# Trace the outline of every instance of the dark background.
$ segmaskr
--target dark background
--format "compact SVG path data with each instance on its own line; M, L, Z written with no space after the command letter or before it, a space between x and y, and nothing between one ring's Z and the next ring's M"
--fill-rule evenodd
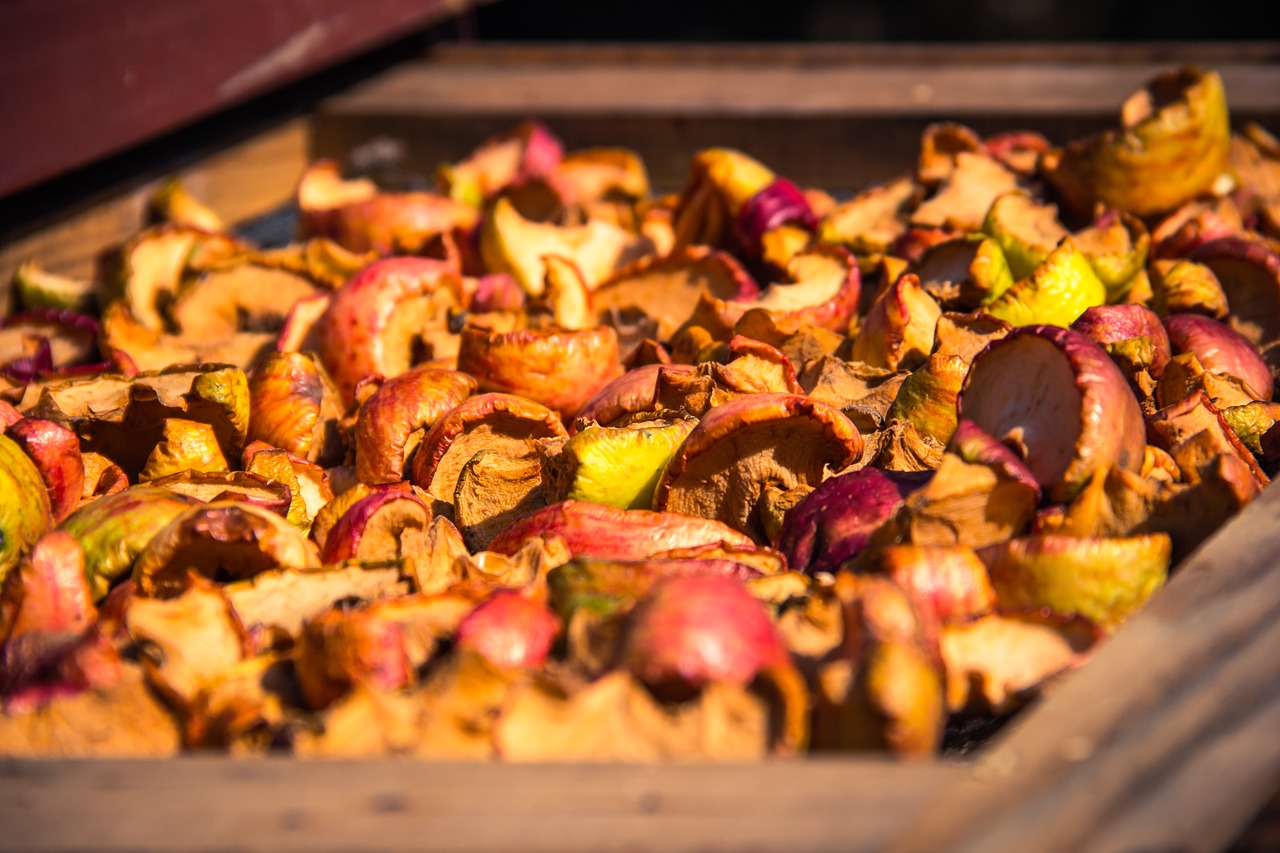
M1126 41L1271 39L1280 36L1280 27L1274 23L1280 3L1224 3L1213 0L916 0L781 0L777 2L736 2L717 0L499 0L477 9L461 23L462 35L488 40L729 41L928 41Z

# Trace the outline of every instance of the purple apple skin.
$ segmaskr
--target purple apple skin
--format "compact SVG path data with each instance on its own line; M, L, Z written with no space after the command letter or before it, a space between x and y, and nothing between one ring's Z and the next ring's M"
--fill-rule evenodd
M1002 441L1011 431L1022 430L1026 464L1051 502L1068 502L1098 470L1114 464L1123 469L1137 472L1142 465L1146 444L1146 428L1142 412L1125 378L1106 351L1080 332L1052 325L1032 325L1015 328L1007 337L993 342L976 356L957 400L958 417L972 419L977 426ZM1050 418L1034 380L1018 374L1026 365L1033 339L1057 350L1066 361L1067 371L1055 374L1063 381L1073 381L1078 400L1079 430L1069 454L1062 460L1063 436L1046 434L1063 425L1036 421Z
M460 623L456 638L456 647L474 649L499 669L537 668L545 662L560 630L560 621L545 605L515 590L502 590L495 593L475 608Z
M1193 353L1207 371L1229 375L1241 380L1250 394L1260 401L1269 401L1273 393L1273 377L1266 363L1256 349L1248 340L1225 324L1206 316L1195 314L1176 314L1165 318L1165 327L1174 350L1178 353Z
M676 365L650 364L630 370L610 382L584 403L577 413L576 419L607 425L629 414L654 410L659 374L663 370L679 373L692 373L695 368L691 365Z
M982 464L992 467L1011 479L1024 484L1033 489L1038 503L1041 491L1040 485L1025 464L1013 451L980 428L971 420L961 418L946 450L955 454L969 464Z
M1137 337L1147 337L1154 348L1154 356L1149 371L1152 377L1158 379L1171 358L1172 354L1170 339L1158 315L1145 306L1136 303L1095 306L1088 309L1071 325L1072 329L1085 335L1101 346Z
M535 536L547 538L553 535L561 537L572 553L620 559L641 559L665 551L719 542L735 545L752 545L750 538L720 522L673 513L624 509L568 500L537 510L517 520L490 543L489 550L510 555L516 553L524 542Z
M748 199L739 212L735 225L736 234L744 247L753 254L759 254L762 234L774 228L792 222L807 230L814 231L817 227L817 220L806 198L793 182L777 177L773 182Z
M631 614L630 625L621 655L624 664L655 691L676 698L691 695L708 684L717 682L745 686L763 669L788 663L790 655L763 605L752 596L740 582L725 576L710 575L661 580Z
M351 506L334 525L328 534L321 558L323 563L328 564L362 557L360 549L367 526L377 513L396 501L407 501L421 507L425 518L429 520L431 516L430 508L414 494L402 491L389 489L376 491L362 498Z
M896 512L908 495L929 480L931 472L892 472L874 468L863 469L829 478L787 513L776 547L786 555L789 567L809 573L834 572L846 561L855 557L865 549L873 533Z

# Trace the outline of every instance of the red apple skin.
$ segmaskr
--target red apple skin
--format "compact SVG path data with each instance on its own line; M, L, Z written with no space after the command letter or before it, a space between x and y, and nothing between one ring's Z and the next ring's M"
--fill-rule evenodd
M362 405L358 413L355 434L355 456L357 476L360 482L371 485L404 481L405 446L411 434L416 430L427 429L476 390L476 381L466 374L450 370L424 367L414 369L385 381Z
M652 411L655 405L659 375L664 370L683 374L692 373L695 369L692 365L670 364L649 364L628 371L610 382L588 399L577 412L576 420L592 421L606 426L629 414Z
M530 537L560 536L572 553L619 559L641 559L666 551L720 542L736 545L752 545L750 538L717 521L671 513L623 509L570 500L548 506L516 520L490 543L489 550L509 555L515 553Z
M81 499L84 485L84 471L79 438L74 432L50 420L26 417L7 427L7 435L18 443L35 464L48 491L54 524L59 523L74 511Z
M1022 460L1009 448L984 431L971 420L961 418L946 450L957 455L966 462L990 466L1009 478L1033 489L1038 503L1041 492L1040 485Z
M863 469L829 478L787 512L776 546L786 556L789 567L811 574L836 571L842 563L855 557L865 549L873 533L893 515L910 493L929 480L930 472L892 472L874 468Z
M456 290L461 302L461 280L452 266L438 260L412 257L382 259L367 266L334 293L328 309L318 323L322 359L345 401L352 401L358 381L372 374L392 375L402 372L391 361L383 336L401 302L445 286Z
M558 618L542 603L516 590L502 590L495 593L475 608L460 623L456 638L456 647L475 650L498 669L538 668L546 661L561 627Z
M384 489L365 496L351 506L334 525L327 535L321 559L323 563L329 564L363 557L361 547L368 525L379 512L389 508L389 504L398 501L406 501L421 507L424 516L429 520L431 516L430 508L415 494L397 489Z
M512 276L506 273L493 273L476 278L471 286L469 310L474 313L484 313L504 311L517 312L524 310L528 296L524 290Z
M789 654L762 603L755 599L739 581L721 575L668 578L659 582L631 614L629 628L621 655L623 663L659 694L679 697L693 693L714 682L745 686L762 670L789 663Z
M1229 375L1242 381L1250 394L1260 401L1269 401L1273 393L1273 377L1268 366L1252 343L1225 324L1206 316L1195 314L1176 314L1165 318L1165 324L1173 349L1178 353L1192 352L1207 371Z
M1004 416L1007 389L1027 380L1013 373L1022 363L1009 360L1021 350L1013 345L1035 337L1054 347L1065 358L1080 398L1080 430L1073 452L1064 469L1058 472L1046 458L1048 450L1030 448L1025 463L1051 502L1068 502L1098 470L1113 464L1136 473L1142 465L1146 443L1146 428L1142 412L1123 374L1103 349L1079 332L1052 325L1031 325L1014 328L1007 337L993 342L976 356L957 399L958 416L973 420L977 426L1002 441L1005 432L1029 418L1025 414L1017 424L996 422Z
M1223 237L1206 243L1191 253L1190 259L1207 266L1217 277L1226 295L1229 307L1228 317L1251 342L1261 346L1280 338L1280 254L1262 243L1240 237Z
M502 333L471 326L463 329L458 357L458 370L476 376L483 391L517 394L540 403L570 418L598 391L622 373L616 332L611 327L601 326L591 329L572 331L525 329Z
M1145 306L1135 303L1106 305L1090 307L1071 325L1072 329L1085 335L1101 346L1137 337L1147 337L1155 349L1149 372L1157 380L1172 357L1170 338L1158 315Z

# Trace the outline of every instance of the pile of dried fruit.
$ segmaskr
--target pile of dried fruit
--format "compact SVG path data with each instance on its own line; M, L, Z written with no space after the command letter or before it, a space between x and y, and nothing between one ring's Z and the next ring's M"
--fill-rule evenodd
M821 190L799 188L737 150L699 151L680 195L652 195L641 159L624 149L565 152L546 128L529 122L439 171L437 192L391 192L318 162L299 181L300 240L277 249L251 246L176 186L156 197L155 223L121 246L98 281L72 281L27 264L13 282L20 307L0 331L5 403L0 401L0 752L12 754L167 754L181 749L528 760L721 760L843 748L935 753L949 723L1005 716L1087 657L1164 583L1171 568L1265 486L1280 457L1273 375L1280 322L1280 144L1258 126L1231 131L1219 76L1187 69L1156 79L1126 102L1116 130L1060 147L1030 131L984 138L954 123L927 129L915 171L839 202Z

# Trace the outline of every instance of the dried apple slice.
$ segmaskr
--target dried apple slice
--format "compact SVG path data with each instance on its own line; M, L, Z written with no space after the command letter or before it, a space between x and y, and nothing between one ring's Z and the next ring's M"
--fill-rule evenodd
M1028 326L1015 329L1007 337L992 344L975 359L957 401L959 415L1015 449L1052 501L1067 501L1082 488L1094 472L1114 464L1132 472L1141 468L1146 433L1142 413L1122 374L1102 349L1082 334L1054 326Z
M1104 348L1137 338L1144 338L1150 343L1152 354L1148 369L1152 378L1159 379L1173 354L1170 339L1164 325L1154 312L1144 306L1135 304L1095 306L1088 309L1070 325L1072 329L1083 334Z
M296 672L303 699L308 707L319 710L329 706L357 685L365 685L380 690L390 690L410 683L413 676L408 664L402 625L381 617L371 609L349 611L335 608L307 623L298 640Z
M746 202L774 182L777 176L767 167L740 151L724 148L711 148L698 151L692 159L689 176L676 204L673 224L677 246L700 245L728 248L733 243L735 222Z
M462 469L473 456L482 449L492 449L499 452L520 452L530 440L567 436L566 431L555 412L531 400L508 394L486 393L469 398L445 414L424 436L413 458L412 483L441 500L449 501L453 498Z
M578 410L574 430L581 429L578 425L593 422L606 426L612 425L631 415L654 411L657 406L658 383L661 376L666 372L691 373L694 369L692 365L664 364L651 364L629 370L602 388Z
M942 311L937 303L923 288L917 276L906 273L880 294L870 308L854 340L851 354L853 359L875 367L913 369L923 363L934 346L936 325Z
M150 453L138 476L139 482L154 480L187 470L201 473L228 472L229 465L219 446L215 432L209 424L178 418L166 418L162 425L160 438Z
M596 201L636 202L650 196L650 186L644 161L637 153L628 149L594 147L567 152L550 175L550 179L561 197L568 204L584 205Z
M344 400L352 401L357 382L374 373L389 378L401 374L416 363L445 353L423 351L433 342L446 343L438 335L447 331L447 311L463 304L462 280L448 264L426 258L390 258L371 264L336 291L318 326L321 337L320 355Z
M168 313L185 342L199 344L220 342L240 331L278 332L298 301L315 295L317 289L310 281L292 272L262 267L251 263L239 263L232 266L208 271L180 287L168 308Z
M921 193L918 185L911 178L905 177L867 189L835 208L820 221L817 234L822 242L842 244L861 256L883 253L906 231L908 212L918 204Z
M984 220L994 201L1004 193L1017 188L1018 177L997 160L984 154L962 152L956 155L954 170L947 176L934 195L923 202L911 213L910 221L913 226L931 228L944 228L970 232L981 230Z
M571 417L594 394L622 373L619 356L617 335L612 328L604 327L574 331L521 329L510 332L495 332L475 326L467 326L462 331L458 360L458 370L476 377L482 390L520 395L560 412L563 417Z
M1255 345L1261 346L1280 338L1280 255L1263 245L1238 238L1225 238L1207 243L1193 253L1190 259L1208 267L1222 286L1229 306L1227 317L1228 324Z
M957 421L955 400L970 367L960 356L945 356L935 354L904 380L887 414L889 421L898 419L910 421L921 435L931 438L944 445L950 440Z
M150 198L147 207L148 218L155 223L172 223L189 227L212 233L217 233L226 230L225 224L217 213L190 194L179 178L171 178L163 183Z
M1227 325L1205 316L1196 314L1178 314L1165 317L1164 324L1174 351L1180 353L1194 353L1200 364L1208 371L1236 378L1242 383L1244 389L1256 400L1267 401L1271 399L1273 388L1273 377L1269 367L1250 341Z
M546 126L537 121L524 121L513 129L491 137L476 148L468 158L457 163L441 165L435 173L444 193L458 201L479 209L487 200L506 188L549 175L556 170L563 157L562 145Z
M654 493L660 474L694 426L693 421L677 419L669 421L640 421L621 427L587 426L568 440L546 464L549 498L552 502L566 499L596 503L627 509L646 509L652 506Z
M1150 233L1140 219L1125 212L1107 209L1095 218L1091 226L1073 235L1074 244L1085 254L1098 277L1106 287L1109 301L1115 302L1125 298L1137 276L1144 270L1151 243Z
M888 472L873 467L828 478L787 514L776 545L786 556L789 567L811 574L836 571L844 562L857 556L869 543L873 534L892 517L909 493L924 483L928 476Z
M511 555L533 537L559 537L572 553L619 559L637 559L673 549L723 542L734 545L751 544L751 539L722 523L706 518L698 518L671 512L653 512L645 510L623 510L602 505L573 501L563 501L533 512L515 521L489 544L489 550Z
M192 228L178 225L163 225L142 231L129 240L120 250L118 281L108 288L108 295L122 297L139 323L149 330L160 331L166 328L163 312L178 290L183 274L195 263L210 264L245 252L249 247L227 235L215 235Z
M921 184L931 189L935 188L953 174L956 168L958 156L963 153L970 154L983 152L985 147L981 138L975 130L963 124L943 121L929 124L921 134L914 178Z
M1144 217L1168 211L1212 186L1228 165L1230 129L1225 93L1218 73L1189 67L1157 76L1126 100L1121 111L1121 127L1069 143L1046 174L1075 210L1086 211L1097 202Z
M370 485L399 482L406 479L406 466L417 444L413 437L429 429L447 412L459 404L476 389L476 380L464 373L422 366L390 378L361 405L357 418L354 441L356 472L360 482Z
M362 562L314 568L269 570L248 579L227 584L224 591L240 621L250 633L266 628L277 629L295 638L301 633L303 625L343 601L370 602L403 597L410 592L410 583L405 580L402 561Z
M537 452L529 446L524 453L510 454L489 450L480 450L463 467L453 496L454 518L469 548L477 552L487 548L491 540L513 520L546 505L548 501L543 484L542 462Z
M663 473L654 495L654 508L719 520L759 541L763 539L757 504L767 484L788 488L802 484L815 485L821 482L828 470L839 471L861 458L863 438L838 408L803 396L772 393L747 395L710 410L688 436Z
M1171 542L1168 534L1157 534L1124 538L1088 538L1048 535L1016 539L993 547L983 554L1001 609L1042 610L1064 618L1080 616L1107 630L1113 630L1134 613L1165 583L1170 566Z
M267 355L254 369L249 379L250 421L246 439L250 441L262 441L314 462L330 464L340 461L344 450L336 429L342 412L337 391L317 356L309 353L275 352Z
M322 328L321 323L332 301L332 296L328 293L319 293L296 302L284 323L275 342L275 349L280 352L298 352L317 353L321 351Z
M426 502L413 493L384 490L374 492L359 499L346 510L327 533L321 559L327 565L349 560L376 561L413 557L423 551L433 515Z
M1056 205L1044 203L1025 191L1019 190L1002 194L993 202L984 219L982 231L992 236L1002 249L1014 279L1018 280L1028 277L1069 234L1059 219Z
M1015 326L1047 323L1064 327L1068 326L1090 307L1105 304L1107 295L1105 285L1098 277L1087 259L1068 237L1035 268L1031 277L1018 281L1000 297L984 307L984 311Z
M589 289L594 289L620 269L652 252L652 247L647 238L633 234L618 226L599 220L591 220L580 226L560 226L526 220L507 199L499 199L484 221L480 237L480 253L488 271L509 273L530 295L537 296L543 293L546 273L544 257L550 255L562 256L575 264Z
M159 371L176 364L230 364L247 371L275 343L275 334L264 332L239 332L227 339L203 344L188 343L179 336L147 328L136 320L125 301L115 301L104 312L101 326L100 347L105 357L118 370L128 373Z
M51 421L38 418L24 418L6 427L5 434L16 442L35 464L48 492L53 524L61 522L77 507L84 489L85 471L81 455L79 438L70 430Z
M559 620L544 603L523 592L512 590L500 590L481 603L464 618L457 628L456 642L457 648L473 650L500 669L538 668L546 661L561 627Z
M732 255L703 246L691 246L678 249L668 255L643 259L619 271L598 286L591 295L591 307L601 321L615 326L640 312L654 322L653 336L660 341L669 340L675 332L693 313L703 291L718 299L745 301L753 299L760 289L750 275Z
M979 235L970 235L930 246L910 269L919 279L924 289L940 301L953 302L974 309L993 301L1013 284L1014 280L999 244L993 239Z
M319 563L315 547L295 528L278 515L244 503L215 502L185 511L154 536L134 562L133 577L142 595L165 598L181 594L189 584L189 570L213 579L245 579L263 571L284 567L299 568Z
M36 541L50 525L52 519L49 497L39 470L17 442L6 435L0 433L0 580L17 563L23 551Z
M162 489L171 493L192 498L201 503L225 501L248 504L283 517L287 516L291 503L291 490L287 484L275 481L254 473L243 471L205 473L187 470L151 481L145 485Z
M973 549L965 545L936 546L894 545L882 549L880 557L881 569L908 593L927 630L935 633L941 625L965 623L993 612L996 606L996 594L986 567Z
M94 280L74 278L55 274L44 269L38 259L30 259L21 264L14 273L13 289L23 310L37 309L66 310L82 313L92 313L98 304L97 288Z
M1177 313L1198 313L1218 319L1225 317L1229 310L1226 295L1218 279L1208 266L1188 260L1159 259L1152 262L1148 268L1153 294L1149 306L1160 316Z

